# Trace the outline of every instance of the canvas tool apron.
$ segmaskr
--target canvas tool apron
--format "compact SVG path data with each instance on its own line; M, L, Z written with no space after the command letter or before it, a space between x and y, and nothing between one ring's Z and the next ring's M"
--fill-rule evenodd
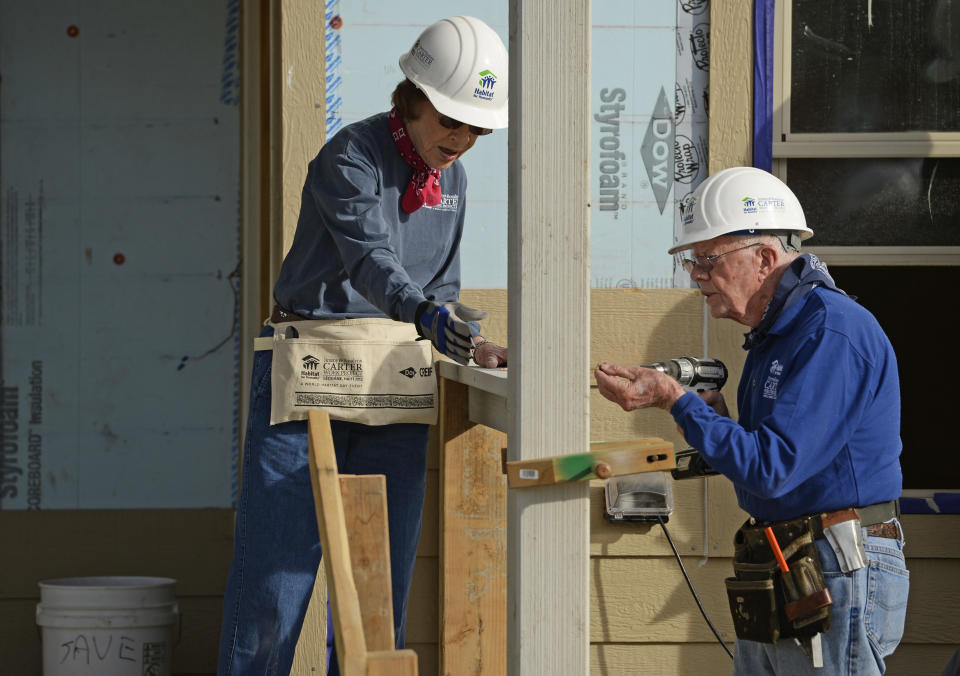
M271 425L289 421L306 419L308 410L322 408L334 419L373 425L400 423L436 424L438 413L438 391L431 342L419 339L414 325L383 318L366 318L339 320L310 320L276 321L279 314L275 311L268 324L274 328L274 337L256 338L256 349L273 349L272 374ZM292 316L281 311L279 315L285 319Z

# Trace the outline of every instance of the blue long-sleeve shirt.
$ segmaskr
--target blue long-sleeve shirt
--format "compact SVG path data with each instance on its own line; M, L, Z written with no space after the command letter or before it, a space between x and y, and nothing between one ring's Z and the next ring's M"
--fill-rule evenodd
M459 245L463 231L467 181L464 169L458 160L441 174L442 203L407 214L399 204L413 171L400 155L392 139L385 112L347 126L325 144L315 159L310 162L301 200L301 208L293 243L283 262L274 291L274 299L284 310L315 319L335 319L386 316L399 321L412 322L419 303L426 299L452 302L458 298L460 289Z
M700 451L711 466L733 481L740 506L756 519L782 520L827 510L866 505L898 498L902 488L900 424L900 399L897 363L891 344L874 317L852 299L830 286L814 286L776 317L768 331L750 348L738 389L739 423L717 414L694 393L684 394L670 410L689 443Z

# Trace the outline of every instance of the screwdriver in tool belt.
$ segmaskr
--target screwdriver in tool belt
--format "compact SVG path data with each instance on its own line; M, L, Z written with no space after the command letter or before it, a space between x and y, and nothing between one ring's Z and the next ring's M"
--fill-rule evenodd
M768 526L764 529L764 533L776 560L780 569L783 574L782 578L793 601L799 598L790 569L780 548L772 528Z

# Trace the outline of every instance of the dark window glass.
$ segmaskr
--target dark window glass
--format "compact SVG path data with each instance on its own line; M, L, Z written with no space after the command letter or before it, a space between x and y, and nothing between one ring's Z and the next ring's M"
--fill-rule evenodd
M829 2L822 0L793 0L792 52L791 132L855 132L954 131L960 129L960 0L869 0L865 2Z
M884 245L889 246L960 246L960 158L859 159L789 159L786 180L803 206L808 226L815 232L809 246L841 245L850 246Z
M944 326L944 297L937 289L951 289L955 284L957 267L847 267L831 266L830 271L838 286L856 297L861 304L873 313L889 337L897 356L901 390L901 437L903 444L901 463L905 489L960 489L960 464L945 460L944 429L936 422L956 419L952 398L932 390L930 380L931 366L940 356L953 354L956 340L954 333Z

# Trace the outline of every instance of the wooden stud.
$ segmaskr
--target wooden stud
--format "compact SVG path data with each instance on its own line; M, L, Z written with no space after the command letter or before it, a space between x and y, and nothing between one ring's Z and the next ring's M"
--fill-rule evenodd
M365 676L417 676L418 670L417 653L412 650L403 650L375 651L367 654L367 664Z
M588 383L590 330L589 169L591 1L587 0L510 0L510 95L508 154L508 233L509 344L510 350L508 426L510 460L543 458L565 448L588 449L590 412ZM589 486L587 481L544 487L535 491L508 491L508 672L513 676L589 673Z
M507 607L506 588L506 480L502 470L502 450L506 438L503 433L469 422L467 385L442 378L440 433L442 446L440 510L440 674L446 676L481 674L485 676L502 676L506 674Z

